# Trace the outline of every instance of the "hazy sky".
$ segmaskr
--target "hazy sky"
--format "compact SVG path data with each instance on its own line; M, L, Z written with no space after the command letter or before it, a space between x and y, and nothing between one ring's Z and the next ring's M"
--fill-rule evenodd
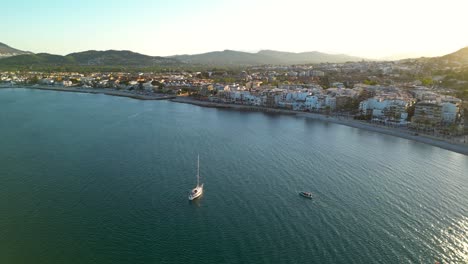
M312 0L236 0L232 1L214 0L133 0L95 0L73 1L49 0L16 0L0 2L1 16L0 41L13 47L24 50L62 54L92 49L99 50L113 49L134 51L150 55L189 54L228 49L247 51L266 49L297 52L306 51L317 51L346 54L371 58L378 58L400 54L418 56L432 56L450 53L468 45L468 0L322 0L318 1Z

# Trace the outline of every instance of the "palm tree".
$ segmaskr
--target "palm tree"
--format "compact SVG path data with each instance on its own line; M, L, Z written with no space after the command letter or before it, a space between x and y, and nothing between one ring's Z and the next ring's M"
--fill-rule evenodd
M330 106L326 106L325 109L325 113L327 116L331 113L330 112L331 107Z

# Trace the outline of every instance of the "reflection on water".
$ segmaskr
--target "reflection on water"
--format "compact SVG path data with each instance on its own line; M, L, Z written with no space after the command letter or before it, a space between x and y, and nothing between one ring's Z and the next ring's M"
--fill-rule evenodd
M196 199L191 201L189 199L189 203L191 206L200 207L202 206L202 203L203 195L201 196Z
M434 237L434 241L441 246L444 253L441 260L445 263L468 263L468 217L463 217L462 219L443 230L441 230L439 237Z

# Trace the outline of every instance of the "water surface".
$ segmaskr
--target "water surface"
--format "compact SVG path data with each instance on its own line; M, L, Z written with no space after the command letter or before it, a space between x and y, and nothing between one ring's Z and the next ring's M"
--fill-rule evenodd
M194 263L401 263L468 262L468 157L463 155L420 143L340 125L296 117L215 109L161 101L145 101L101 95L0 88L0 263ZM205 184L205 194L197 201L189 203L186 192L196 184L196 157L199 152L202 180ZM302 190L314 192L314 200L304 199L297 194Z

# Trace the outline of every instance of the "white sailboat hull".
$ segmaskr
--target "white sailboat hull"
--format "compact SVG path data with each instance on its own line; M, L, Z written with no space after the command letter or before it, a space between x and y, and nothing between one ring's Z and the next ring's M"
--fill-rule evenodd
M203 194L203 184L202 184L198 186L191 190L191 191L188 196L189 200L193 200L199 197Z

